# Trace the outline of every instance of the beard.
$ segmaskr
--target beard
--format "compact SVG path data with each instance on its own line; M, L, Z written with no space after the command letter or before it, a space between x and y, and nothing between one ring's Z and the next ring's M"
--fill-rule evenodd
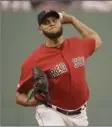
M52 33L44 31L43 30L43 34L47 37L51 39L56 39L60 37L63 33L63 29L61 25L61 29L60 27L59 31L55 32L57 33Z

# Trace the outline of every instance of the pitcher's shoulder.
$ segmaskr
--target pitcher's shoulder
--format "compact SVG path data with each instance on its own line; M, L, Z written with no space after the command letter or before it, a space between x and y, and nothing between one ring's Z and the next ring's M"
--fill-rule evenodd
M78 36L72 36L67 38L64 40L70 44L79 44L82 40L82 38Z
M37 57L38 59L39 55L40 57L43 51L44 50L43 45L39 45L41 46L35 48L25 59L22 65L23 66L25 66L30 63L35 63Z

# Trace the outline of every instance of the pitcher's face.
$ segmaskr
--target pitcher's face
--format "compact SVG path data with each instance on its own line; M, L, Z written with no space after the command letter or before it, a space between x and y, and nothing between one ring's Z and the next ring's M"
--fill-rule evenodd
M55 17L48 17L46 18L42 21L42 22L40 26L40 28L43 34L47 37L53 39L60 37L63 33L63 30L62 25L60 21L60 20Z

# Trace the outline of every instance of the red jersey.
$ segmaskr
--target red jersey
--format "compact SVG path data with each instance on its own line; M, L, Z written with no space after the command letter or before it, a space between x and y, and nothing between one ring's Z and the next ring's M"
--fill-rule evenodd
M72 38L65 39L63 43L60 46L56 47L47 47L43 44L32 53L25 61L22 66L21 75L19 83L17 90L18 92L22 92L27 93L33 88L32 69L34 66L38 66L42 68L43 72L44 70L49 80L49 89L50 95L52 102L51 101L52 104L64 109L76 109L83 105L89 98L89 91L85 76L85 67L87 58L94 52L95 48L95 39L91 38L86 38L70 37Z

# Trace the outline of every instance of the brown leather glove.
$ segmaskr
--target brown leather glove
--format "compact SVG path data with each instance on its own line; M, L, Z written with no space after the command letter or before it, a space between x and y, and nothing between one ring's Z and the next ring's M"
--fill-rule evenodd
M50 102L49 90L48 89L49 85L47 77L44 71L41 71L43 70L39 67L37 66L32 69L33 71L34 86L33 91L30 96L30 99L33 95L35 99L39 101L41 101L39 102L47 106L48 102Z

